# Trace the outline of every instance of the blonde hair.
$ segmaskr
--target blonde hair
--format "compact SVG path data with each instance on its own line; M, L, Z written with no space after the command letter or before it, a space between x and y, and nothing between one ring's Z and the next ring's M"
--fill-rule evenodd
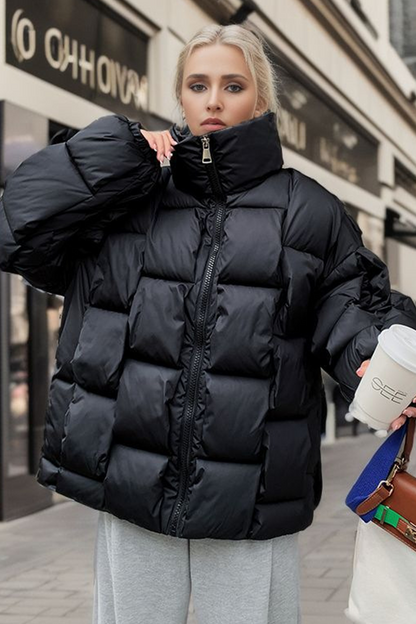
M183 129L185 125L181 115L181 95L185 64L187 59L194 49L207 45L220 44L233 45L239 48L242 52L254 82L259 102L268 110L276 113L277 119L280 112L280 105L278 97L278 92L281 83L269 54L269 47L261 32L254 27L243 24L233 24L224 26L217 24L210 24L200 29L183 48L178 58L174 80L174 94L179 112L180 121L178 125Z

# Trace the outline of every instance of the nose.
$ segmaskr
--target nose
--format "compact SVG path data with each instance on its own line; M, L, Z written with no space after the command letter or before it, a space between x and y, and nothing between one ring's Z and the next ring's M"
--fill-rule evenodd
M211 111L212 110L221 110L222 108L222 104L220 100L219 93L218 89L214 88L210 90L208 99L207 100L207 109Z

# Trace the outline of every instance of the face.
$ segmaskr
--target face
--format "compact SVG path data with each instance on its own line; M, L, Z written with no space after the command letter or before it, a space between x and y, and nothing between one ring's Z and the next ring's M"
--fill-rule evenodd
M257 117L265 111L258 106L255 85L241 50L237 46L221 44L211 44L195 49L188 58L185 64L181 95L181 101L187 123L192 134L201 135ZM222 124L203 123L210 118L218 119Z

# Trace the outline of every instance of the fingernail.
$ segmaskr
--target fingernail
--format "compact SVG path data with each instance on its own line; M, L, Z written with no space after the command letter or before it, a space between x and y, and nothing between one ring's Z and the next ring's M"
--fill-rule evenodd
M361 365L356 371L356 372L358 375L361 371Z
M175 141L172 142L176 145L179 144Z
M411 416L412 414L411 410L407 409L406 409L401 412L407 416Z

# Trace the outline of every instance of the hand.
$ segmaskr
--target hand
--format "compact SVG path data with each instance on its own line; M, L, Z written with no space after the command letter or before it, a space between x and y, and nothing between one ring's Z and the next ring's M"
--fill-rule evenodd
M403 410L402 414L391 423L388 431L392 430L396 430L405 424L407 416L416 418L416 407L408 407ZM368 360L363 361L361 365L357 370L356 373L359 377L363 377L370 363L370 359L366 359ZM412 402L416 404L416 396Z
M142 134L149 144L151 148L157 152L157 159L162 163L165 158L170 159L172 154L174 150L173 145L176 145L177 143L170 134L168 130L162 131L148 131L140 128Z

